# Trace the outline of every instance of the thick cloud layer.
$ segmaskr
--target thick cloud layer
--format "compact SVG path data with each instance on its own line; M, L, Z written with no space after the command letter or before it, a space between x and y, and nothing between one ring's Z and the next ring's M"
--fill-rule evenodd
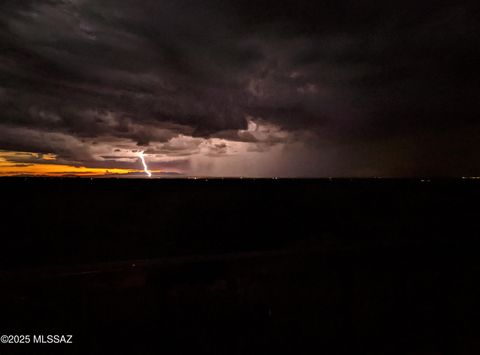
M55 154L59 163L79 166L131 168L138 167L137 150L145 150L155 166L176 166L184 174L265 176L480 175L479 140L479 86L480 40L479 9L474 1L336 1L156 0L64 0L24 1L4 0L0 5L0 150Z

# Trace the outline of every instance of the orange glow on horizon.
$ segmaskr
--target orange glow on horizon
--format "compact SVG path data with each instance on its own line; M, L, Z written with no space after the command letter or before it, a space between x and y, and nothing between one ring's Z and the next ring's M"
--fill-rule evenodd
M65 175L88 176L98 176L116 174L121 175L136 172L143 172L143 170L117 169L92 168L84 167L78 167L66 165L46 164L29 164L23 165L19 164L14 166L10 163L0 162L0 176L30 175L43 176L60 176Z
M0 154L0 176L14 176L21 175L44 176L91 176L120 175L131 173L143 173L143 170L138 169L92 168L81 166L80 167L62 164L55 164L56 157L50 154L40 155L35 153L23 152L1 151ZM9 160L9 157L14 157L12 156L38 157L40 163L25 163Z

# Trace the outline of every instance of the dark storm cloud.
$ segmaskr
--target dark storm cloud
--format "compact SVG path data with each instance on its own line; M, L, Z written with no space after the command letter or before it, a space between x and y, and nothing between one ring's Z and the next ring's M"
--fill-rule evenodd
M201 19L208 15L191 8L192 13L183 15L181 6L164 3L162 7L146 2L141 8L134 2L104 2L100 5L88 2L33 2L29 5L3 4L2 19L4 25L2 58L3 114L5 123L32 125L48 129L63 129L77 135L96 136L108 133L117 135L128 131L127 122L172 123L193 127L194 132L209 132L220 129L245 127L245 118L233 99L239 95L239 85L235 80L234 63L241 60L239 72L256 56L253 50L236 43L221 43L229 39L213 33L214 29L194 22L208 22L214 18ZM113 113L114 123L107 127L100 117L93 117L92 111L102 114ZM228 66L228 72L222 68L218 65Z
M474 136L479 130L479 80L477 67L480 60L479 9L474 1L297 1L260 1L128 0L66 0L22 1L4 0L0 5L0 149L19 150L57 154L67 162L94 161L88 146L95 140L102 142L125 138L143 146L154 142L163 143L162 153L179 157L196 151L198 144L189 140L190 147L176 146L169 141L180 134L200 138L216 137L234 141L258 143L258 138L248 130L248 118L276 125L302 140L306 135L295 132L309 131L307 160L309 174L369 175L456 174L480 172L480 163L474 153L480 146ZM284 139L273 136L249 149L261 152ZM214 148L221 154L226 148L219 145Z

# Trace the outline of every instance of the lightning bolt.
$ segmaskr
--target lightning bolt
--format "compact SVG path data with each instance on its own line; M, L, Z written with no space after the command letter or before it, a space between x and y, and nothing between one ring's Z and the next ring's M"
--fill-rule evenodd
M151 177L152 175L150 171L148 169L146 162L145 163L144 151L141 151L139 154L139 156L142 162L145 173L149 176L147 177Z

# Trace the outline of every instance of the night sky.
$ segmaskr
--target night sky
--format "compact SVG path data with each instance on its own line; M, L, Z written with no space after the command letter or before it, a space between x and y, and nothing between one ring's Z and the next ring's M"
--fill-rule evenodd
M330 0L326 1L220 0L199 1L189 0L1 0L0 5L0 174L145 176L139 154L144 151L146 161L155 176L338 177L403 176L480 176L480 20L478 1L416 1Z

